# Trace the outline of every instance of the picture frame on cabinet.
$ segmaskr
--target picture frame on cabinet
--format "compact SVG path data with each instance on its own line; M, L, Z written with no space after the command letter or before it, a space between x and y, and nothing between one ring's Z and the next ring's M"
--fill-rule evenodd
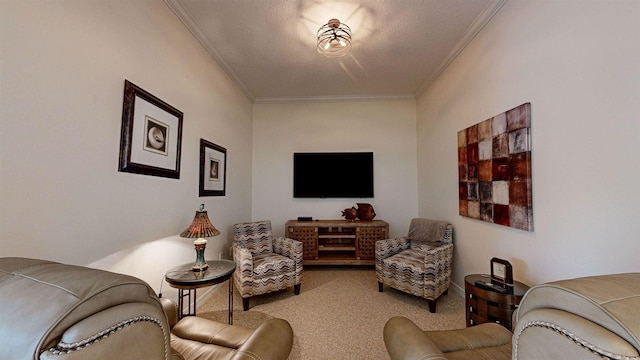
M505 287L508 286L513 286L514 283L512 266L510 262L506 260L494 257L490 261L491 273L491 282L494 284Z
M179 179L180 174L181 147L183 116L182 112L129 81L125 80L120 144L119 167L118 171L139 174Z
M217 145L204 139L200 139L200 163L199 194L200 197L209 196L226 196L226 174L227 152L226 148Z

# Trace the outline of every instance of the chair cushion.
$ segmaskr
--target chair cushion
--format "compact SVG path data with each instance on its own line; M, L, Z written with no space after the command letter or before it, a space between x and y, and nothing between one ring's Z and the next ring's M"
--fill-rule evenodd
M384 268L389 270L399 276L404 276L417 279L421 279L424 274L424 252L418 249L408 249L383 260L383 264Z
M282 255L274 253L261 253L263 254L258 254L253 257L253 269L254 277L258 278L267 277L295 272L295 261Z
M209 344L221 346L225 348L230 348L237 349L252 335L254 329L236 325L230 325L193 316L187 316L180 320L172 329L172 335L181 339L192 340L201 344ZM175 349L180 352L184 354L182 349Z
M495 323L490 322L462 329L434 331L425 331L425 333L434 344L444 353L475 349L484 349L504 346L507 345L510 359L511 347L512 333L504 327Z
M416 254L420 253L420 255L418 256L424 257L424 256L427 252L435 247L437 247L430 244L418 242L412 242L411 245L411 250Z
M495 360L511 360L512 347L510 343L503 345L492 347L462 350L445 354L446 360L488 360L486 359Z

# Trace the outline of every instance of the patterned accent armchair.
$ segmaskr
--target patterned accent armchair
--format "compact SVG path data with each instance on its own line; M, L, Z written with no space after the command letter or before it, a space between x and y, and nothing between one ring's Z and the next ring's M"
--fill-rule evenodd
M453 256L452 225L445 221L416 218L411 220L410 228L406 237L393 239L380 240L375 243L375 259L376 274L378 281L379 291L383 292L383 283L398 290L427 299L430 312L435 313L436 309L436 299L442 294L447 294L451 277L451 267Z
M256 222L240 223L234 225L233 257L236 264L236 269L233 276L235 286L239 291L243 299L243 308L246 312L249 308L249 301L252 296L273 292L293 286L295 295L300 293L302 274L303 246L302 242L282 237L273 237L272 233L271 222L268 220Z

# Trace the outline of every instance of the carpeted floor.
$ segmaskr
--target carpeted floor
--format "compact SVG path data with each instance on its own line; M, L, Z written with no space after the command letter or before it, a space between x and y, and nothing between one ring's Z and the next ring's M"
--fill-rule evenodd
M234 295L233 324L256 328L264 320L274 317L286 319L294 329L294 344L289 360L354 359L389 359L383 341L383 328L387 320L394 316L404 316L412 320L422 329L433 330L465 328L464 298L452 290L438 299L436 314L429 313L426 300L406 294L385 286L384 292L379 293L374 267L317 267L305 266L300 296L294 296L293 288L252 298L249 311L242 311L242 299L236 289ZM198 316L223 322L227 322L228 287L225 282L208 300L198 306Z

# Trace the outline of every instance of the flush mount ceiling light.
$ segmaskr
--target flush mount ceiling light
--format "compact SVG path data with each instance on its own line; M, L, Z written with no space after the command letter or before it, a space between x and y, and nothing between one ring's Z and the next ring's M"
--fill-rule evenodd
M351 30L347 25L343 24L342 25L338 19L331 19L317 31L317 51L321 54L327 57L340 57L348 54L351 48Z

